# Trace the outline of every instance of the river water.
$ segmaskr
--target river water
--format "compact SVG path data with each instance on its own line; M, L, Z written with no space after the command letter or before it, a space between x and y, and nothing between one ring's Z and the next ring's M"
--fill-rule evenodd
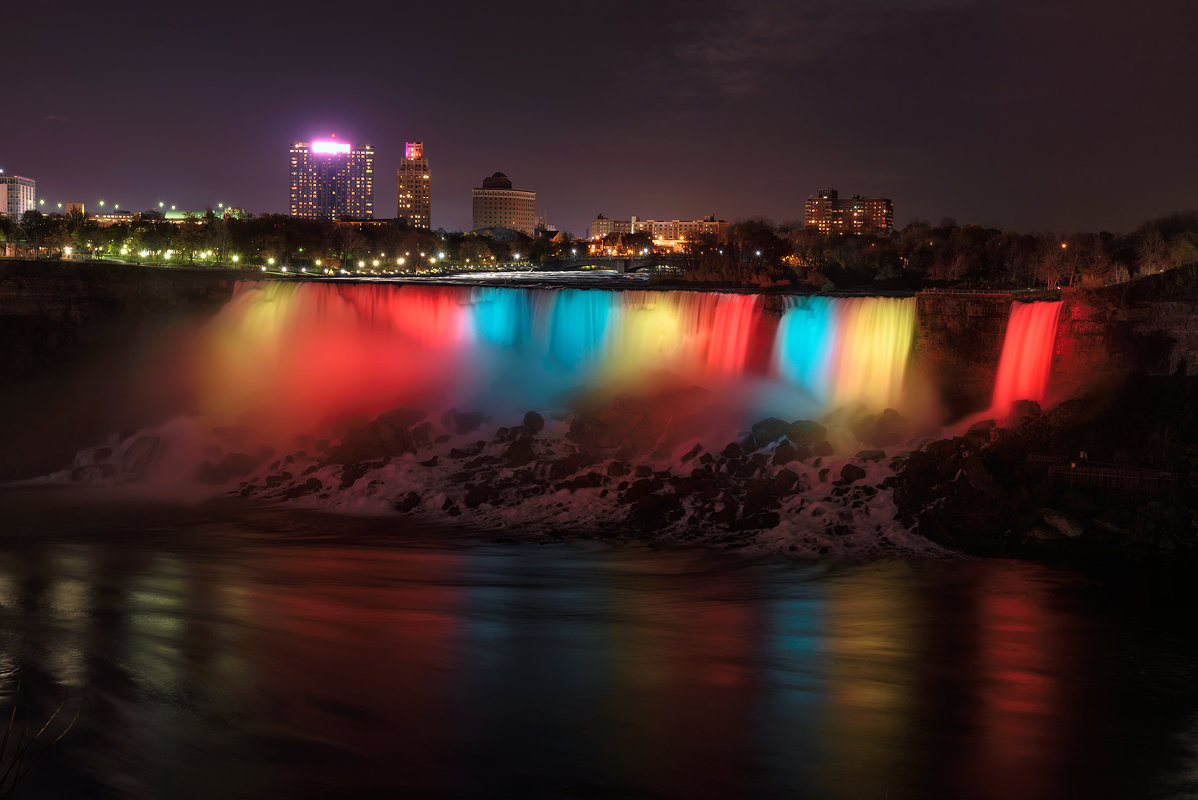
M183 506L105 499L58 490L10 489L0 493L0 678L5 714L18 701L17 730L36 730L61 704L62 712L30 752L36 753L77 713L73 727L27 773L17 796L166 798L451 797L673 797L942 798L1179 797L1198 791L1198 654L1186 588L1132 571L1095 574L1014 561L951 559L843 564L810 564L583 540L518 540L411 526L409 519L340 517L243 503Z

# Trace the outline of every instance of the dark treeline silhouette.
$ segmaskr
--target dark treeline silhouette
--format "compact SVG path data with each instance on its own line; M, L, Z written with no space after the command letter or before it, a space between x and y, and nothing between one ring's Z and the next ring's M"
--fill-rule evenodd
M916 221L894 232L858 236L822 233L798 223L775 224L760 218L733 223L726 242L702 236L688 243L681 277L691 281L763 286L797 284L819 289L850 288L886 282L1004 289L1067 286L1096 287L1198 261L1198 211L1185 211L1147 222L1131 233L1025 234L944 220L937 225Z
M724 239L702 234L684 243L683 252L660 258L660 264L672 266L668 280L743 286L794 286L816 289L843 289L872 286L952 286L1011 289L1069 286L1096 287L1198 261L1198 211L1185 211L1146 222L1131 233L1020 233L945 220L938 224L914 222L894 232L858 236L821 233L797 223L777 224L759 217L733 223ZM483 234L417 230L394 220L372 223L301 220L278 214L246 218L222 217L210 211L175 222L147 213L130 222L103 226L79 211L57 216L28 211L18 220L0 217L0 241L16 245L16 255L71 254L152 262L376 268L407 272L450 265L474 268L517 261L542 264L584 250L589 243L574 241L568 233L530 237L512 231ZM602 244L627 251L653 248L647 233L609 236Z

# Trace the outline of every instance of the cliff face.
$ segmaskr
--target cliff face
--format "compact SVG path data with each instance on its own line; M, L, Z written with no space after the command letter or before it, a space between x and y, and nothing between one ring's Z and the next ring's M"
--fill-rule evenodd
M162 326L212 314L231 298L234 285L245 273L219 270L141 267L81 262L29 261L0 261L0 376L11 381L30 377L102 349L156 333Z
M1181 273L1095 291L1064 291L1061 296L1063 302L1054 348L1048 401L1055 402L1118 386L1130 374L1166 375L1185 363L1190 370L1198 369L1198 285ZM988 407L1014 295L1003 293L973 294L919 293L914 369L937 388L950 416L956 417Z
M242 273L181 268L158 268L74 262L0 261L0 481L44 474L68 464L78 448L102 440L106 435L159 421L177 403L186 401L186 385L176 378L185 368L185 336L228 301ZM148 383L138 379L150 368L159 379Z

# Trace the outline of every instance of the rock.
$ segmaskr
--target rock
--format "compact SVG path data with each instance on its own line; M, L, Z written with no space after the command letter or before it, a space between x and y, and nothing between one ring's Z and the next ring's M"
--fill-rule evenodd
M102 481L112 478L116 471L113 465L106 463L101 463L97 464L87 464L73 468L70 473L70 481L82 483L90 483Z
M524 429L528 434L535 435L544 429L545 421L542 415L535 411L529 411L524 415L523 424Z
M892 446L908 439L911 435L911 429L909 423L893 409L887 408L879 415L868 415L855 422L852 426L852 432L857 439L864 444L874 447L885 447Z
M381 422L397 430L406 430L425 419L427 412L415 409L399 408L379 414L376 421Z
M351 486L369 470L369 465L365 463L351 463L345 465L342 470L341 477L340 489L344 490Z
M530 436L522 436L508 447L504 454L504 458L513 466L521 466L529 463L536 459L536 455L533 446L533 438Z
M1006 424L1008 428L1017 428L1040 418L1042 414L1041 406L1034 400L1017 400L1013 405Z
M680 519L684 516L685 512L680 499L674 494L649 494L643 496L630 507L629 520L637 525L655 530L659 530Z
M653 476L653 469L647 465L638 465L635 469L634 475L639 478L645 478Z
M963 438L972 446L976 448L981 447L992 441L993 437L993 433L997 427L997 423L993 420L988 419L977 422L968 429Z
M729 443L721 452L721 456L727 459L735 459L740 457L743 452L741 446L735 443Z
M772 459L772 464L780 466L798 460L796 447L789 440L784 440L778 444L774 451Z
M147 473L166 453L168 449L167 443L159 437L144 435L136 438L122 451L120 459L122 472L134 480L141 480Z
M313 478L309 478L305 483L291 487L283 492L283 496L289 499L293 499L307 495L316 493L322 490L323 486L320 480Z
M407 513L421 506L421 497L416 491L410 491L395 502L395 509L401 512Z
M833 455L834 449L830 443L826 439L822 439L815 444L813 449L814 455L823 457Z
M463 501L466 507L471 509L479 507L482 503L490 501L491 491L489 487L483 484L479 484L471 487L468 491Z
M449 456L451 458L458 459L471 458L479 455L486 446L486 441L480 440L472 444L459 448L451 448Z
M434 467L438 466L439 462L439 456L435 455L431 458L420 462L421 465L427 467Z
M778 472L774 479L778 490L783 493L790 493L795 489L799 481L799 475L790 469L784 468Z
M841 472L841 480L845 483L850 484L865 477L867 473L861 467L850 463L843 466Z
M1061 537L1068 538L1076 538L1080 536L1084 533L1084 529L1079 525L1072 521L1064 515L1051 509L1044 509L1041 513L1041 518L1045 524Z
M861 450L854 456L859 460L877 462L885 458L885 453L881 450L874 449L872 450Z
M560 480L576 473L583 465L583 461L579 456L571 455L550 463L548 469L548 477L552 480Z
M827 431L825 427L819 423L808 420L798 420L791 423L786 433L787 438L793 443L810 447L826 438Z
M788 434L791 425L785 421L772 416L754 424L751 429L753 438L758 447L775 442Z
M971 486L978 491L992 497L998 497L1002 494L998 483L979 457L975 455L968 455L961 460L961 468Z
M425 421L416 425L409 430L409 434L412 442L416 447L428 447L433 442L433 426L431 422Z
M628 475L630 472L630 465L625 462L619 461L611 461L607 468L607 475L611 477L622 477Z
M697 456L702 450L702 444L696 444L693 448L682 456L680 460L681 463L686 463Z

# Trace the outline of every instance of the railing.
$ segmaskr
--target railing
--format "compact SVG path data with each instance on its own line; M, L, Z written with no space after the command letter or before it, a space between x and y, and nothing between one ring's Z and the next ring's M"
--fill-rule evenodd
M1069 486L1122 490L1155 493L1174 488L1179 481L1179 476L1173 473L1156 470L1131 467L1122 467L1101 463L1091 462L1087 459L1064 461L1050 457L1033 455L1028 457L1028 462L1046 465L1048 477L1060 479Z

